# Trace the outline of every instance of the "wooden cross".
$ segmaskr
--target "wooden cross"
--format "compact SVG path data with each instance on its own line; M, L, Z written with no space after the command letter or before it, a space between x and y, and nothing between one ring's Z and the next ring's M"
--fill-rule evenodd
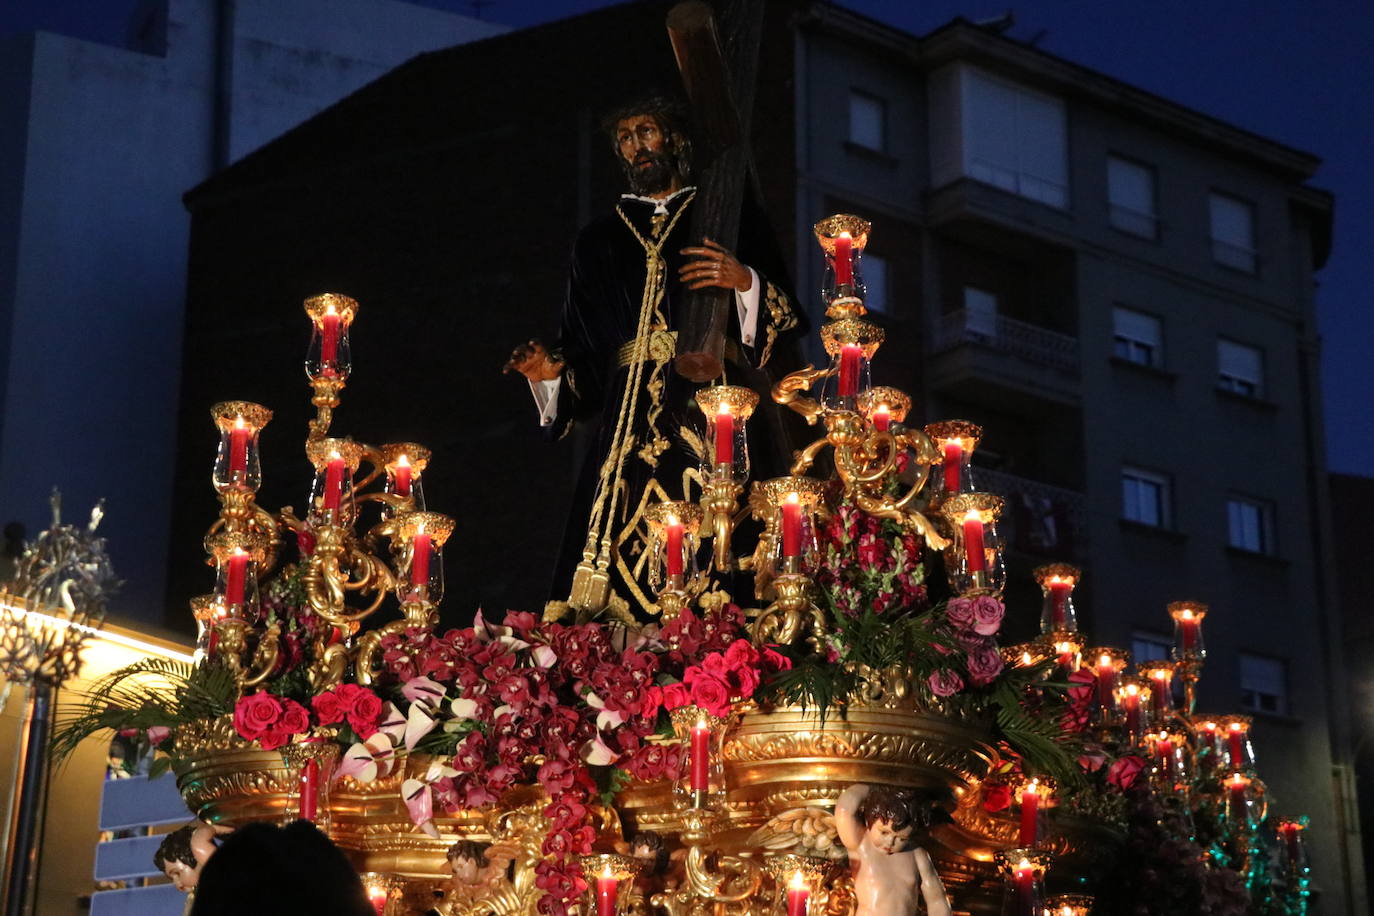
M700 163L690 234L697 244L706 236L733 251L737 245L740 214L749 161L748 137L755 91L755 79L765 3L760 0L722 0L720 32L710 5L700 0L688 0L673 7L667 17L667 28L692 112L696 132L694 138ZM676 364L678 372L697 383L719 378L723 370L723 349L732 292L715 286L686 291L686 300L680 312Z

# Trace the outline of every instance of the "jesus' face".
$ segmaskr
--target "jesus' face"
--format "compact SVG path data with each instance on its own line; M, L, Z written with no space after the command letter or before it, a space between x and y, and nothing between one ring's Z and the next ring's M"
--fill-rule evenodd
M615 134L617 148L627 177L634 193L649 196L665 194L675 190L676 178L672 155L667 148L667 135L656 117L649 114L639 114L624 118L617 122Z
M890 820L876 820L870 825L868 833L870 839L874 846L885 853L891 854L908 850L914 827L910 824L899 830L894 830Z

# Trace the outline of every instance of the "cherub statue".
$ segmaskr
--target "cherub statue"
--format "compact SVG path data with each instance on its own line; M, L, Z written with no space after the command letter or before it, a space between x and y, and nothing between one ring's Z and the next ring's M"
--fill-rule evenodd
M645 830L633 835L628 844L629 855L641 863L641 869L635 879L628 907L632 913L650 913L654 895L675 889L675 883L669 883L670 856L660 835Z
M493 854L492 848L478 841L464 840L455 843L446 851L451 877L445 885L443 897L433 908L441 916L455 916L474 911L480 903L484 912L493 913L511 912L511 904L517 902L507 876L509 860Z
M886 786L854 785L845 790L838 799L835 811L835 822L838 834L848 853L854 875L854 887L857 904L855 916L911 916L917 912L917 885L929 916L951 916L952 911L942 883L928 853L911 842L917 826L928 827L928 813L921 810L915 793Z
M232 828L200 822L195 822L184 826L166 835L153 856L154 865L164 873L178 890L187 894L184 912L189 914L194 903L195 892L202 868L217 848L217 836L232 832Z

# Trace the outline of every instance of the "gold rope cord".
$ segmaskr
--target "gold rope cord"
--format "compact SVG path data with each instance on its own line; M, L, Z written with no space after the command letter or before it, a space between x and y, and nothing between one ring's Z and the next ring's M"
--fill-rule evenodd
M652 242L645 239L633 225L619 205L616 212L644 249L646 257L646 276L634 342L634 355L622 394L616 425L609 450L600 470L582 560L575 573L569 604L579 610L599 610L604 604L609 585L609 572L615 517L615 505L619 498L624 463L636 440L630 425L637 409L639 390L648 351L653 317L666 289L666 265L660 250L695 195L692 193L672 217L661 237Z

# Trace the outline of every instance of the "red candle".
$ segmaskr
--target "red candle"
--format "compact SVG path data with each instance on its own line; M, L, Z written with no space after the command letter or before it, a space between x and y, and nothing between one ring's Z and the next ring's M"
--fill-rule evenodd
M788 886L787 897L787 916L806 916L808 908L809 894L809 888L806 884L801 872L797 869L794 873Z
M1229 727L1228 736L1231 766L1235 768L1241 768L1244 764L1243 746L1244 730L1241 723L1232 723Z
M1187 655L1194 651L1196 644L1200 621L1194 617L1191 611L1185 609L1178 619L1180 630L1180 635L1182 654Z
M851 397L857 395L860 367L861 349L858 345L849 344L842 346L840 362L838 386L838 395L842 397Z
M430 574L431 547L432 537L421 529L414 535L413 542L410 581L412 585L421 586L429 584Z
M1242 774L1236 774L1227 783L1230 796L1230 801L1232 809L1232 816L1238 818L1245 816L1246 810L1245 790L1249 782Z
M1040 801L1037 782L1033 780L1023 788L1021 796L1020 824L1017 845L1021 847L1030 847L1035 845L1038 837L1038 813Z
M983 522L980 513L976 510L971 510L966 514L963 524L963 531L968 572L972 573L982 571L985 567L984 534Z
M1127 732L1133 741L1138 738L1142 730L1139 690L1134 683L1125 685L1121 699L1125 714Z
M240 548L235 548L228 559L225 589L225 604L230 607L241 606L244 600L247 564L250 558L249 554Z
M1105 714L1112 707L1112 694L1115 686L1116 672L1115 665L1110 655L1103 653L1099 659L1097 677L1097 692L1099 704Z
M402 454L397 459L394 470L394 493L399 496L406 497L410 496L412 480L412 469L406 455Z
M834 264L836 285L852 285L853 280L852 271L852 238L848 232L841 232L834 241Z
M801 517L799 499L797 493L791 493L782 506L783 558L800 557L801 535Z
M690 786L693 793L705 793L709 788L710 734L710 730L704 719L699 719L692 729L690 737Z
M732 465L734 460L734 419L728 404L722 403L717 414L715 422L715 463L719 465L723 464Z
M675 516L668 516L665 525L665 558L667 573L670 577L683 575L684 568L683 553L683 541L684 527L681 521Z
M341 318L331 307L321 318L321 364L331 368L337 361L337 355Z
M890 410L886 404L879 404L875 410L872 417L872 421L876 430L882 432L889 431L891 421Z
M314 822L317 816L318 800L319 767L317 761L313 757L304 763L300 777L300 791L298 813L300 819Z
M1298 862L1300 855L1300 832L1302 828L1299 823L1292 821L1286 821L1279 824L1278 831L1285 841L1287 853L1290 862Z
M597 916L615 916L618 885L618 880L612 873L608 864L597 879L596 885L597 903Z
M229 468L231 479L236 475L246 475L248 441L252 432L244 424L242 417L236 417L234 428L230 432L230 459Z
M1034 871L1028 860L1022 859L1015 869L1014 876L1014 887L1017 904L1016 909L1016 916L1041 916L1037 911L1035 888L1035 876Z
M1167 774L1171 773L1171 763L1174 752L1173 742L1167 732L1163 732L1159 734L1156 743L1156 748L1160 761L1161 771Z
M1071 673L1079 668L1076 646L1069 641L1056 643L1055 647L1058 658L1058 665L1067 673Z
M1074 587L1074 583L1055 576L1049 579L1048 586L1051 604L1052 629L1059 630L1067 628L1067 605L1068 599Z
M960 491L961 471L961 466L963 458L963 449L961 440L957 439L945 440L943 447L943 478L944 488L947 493L956 493Z
M1166 716L1172 707L1171 678L1165 671L1160 670L1152 673L1152 707L1155 713L1162 717Z
M343 489L344 469L344 460L337 452L332 452L327 463L323 507L326 511L339 509Z
M375 885L370 885L367 890L369 901L373 907L377 916L384 916L384 912L387 904L389 895L387 889L383 887Z

